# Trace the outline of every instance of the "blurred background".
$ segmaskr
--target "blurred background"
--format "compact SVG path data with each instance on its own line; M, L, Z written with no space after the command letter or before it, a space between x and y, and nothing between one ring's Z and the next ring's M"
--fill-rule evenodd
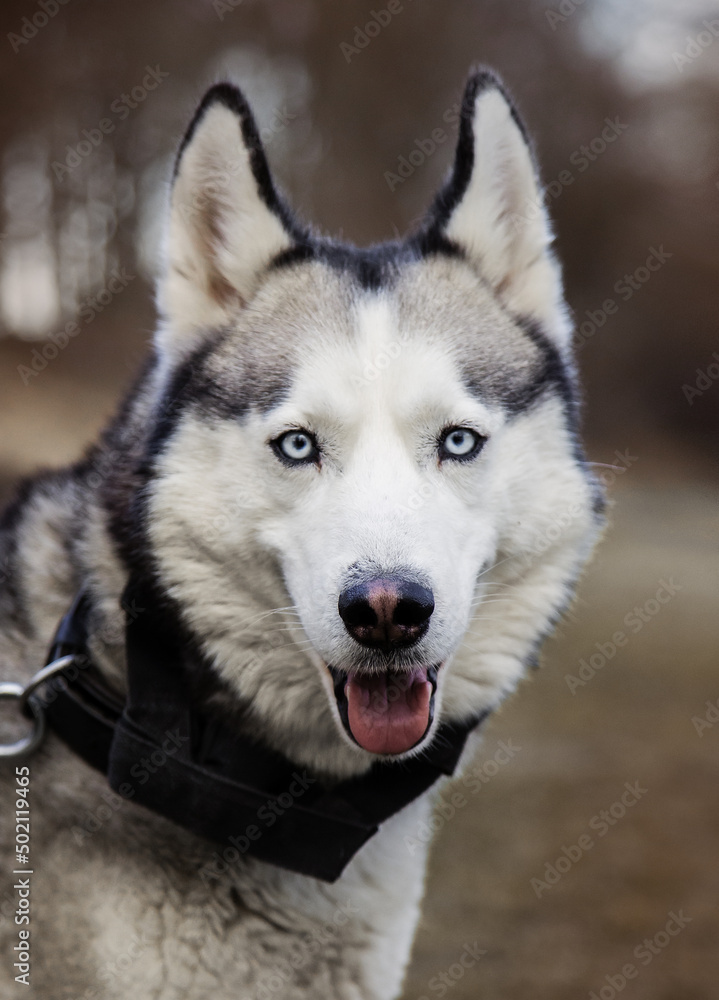
M20 476L74 459L107 420L140 363L153 328L153 276L157 273L161 216L173 154L205 87L224 77L241 83L253 104L273 169L298 212L328 233L365 244L401 233L418 220L450 164L462 87L470 65L485 62L504 76L534 136L577 328L578 357L585 388L585 439L612 498L611 524L571 612L545 650L542 667L488 727L479 779L461 807L442 818L405 997L560 1000L593 996L688 1000L718 996L719 749L717 431L719 420L719 16L716 0L452 0L376 0L125 0L4 0L0 14L0 502ZM494 759L500 741L520 748L500 767ZM468 944L482 953L470 966Z

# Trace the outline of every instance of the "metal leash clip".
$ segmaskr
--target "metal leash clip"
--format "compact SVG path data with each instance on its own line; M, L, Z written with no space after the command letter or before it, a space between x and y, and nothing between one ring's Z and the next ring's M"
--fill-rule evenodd
M72 664L76 660L76 655L66 655L52 661L35 674L25 687L15 682L0 682L0 700L16 700L20 713L26 718L30 716L33 722L33 728L28 735L15 742L7 744L0 742L0 758L13 759L28 756L38 748L44 737L46 729L44 708L40 700L33 696L36 690L52 677Z

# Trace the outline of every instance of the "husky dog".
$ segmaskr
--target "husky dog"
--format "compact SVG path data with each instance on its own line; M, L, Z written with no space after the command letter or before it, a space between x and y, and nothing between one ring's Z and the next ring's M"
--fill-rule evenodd
M489 71L476 71L464 92L455 165L420 228L405 240L360 250L317 236L294 219L273 183L250 110L240 92L227 83L214 86L203 99L179 150L171 191L164 271L158 290L160 321L151 359L104 438L72 469L41 475L23 486L0 527L0 662L3 680L25 684L43 665L58 623L69 610L105 700L121 703L109 766L88 750L92 710L65 727L54 723L36 754L3 767L3 877L29 860L30 875L9 875L2 893L2 997L33 995L44 1000L246 1000L391 1000L401 991L423 893L427 846L416 832L429 820L437 785L423 771L449 747L466 758L477 741L476 724L512 691L560 613L597 535L602 500L579 448L571 328L535 166L525 130L500 81ZM337 797L346 788L374 823L329 872L339 830L356 823ZM20 786L29 788L30 848L18 846L13 804ZM156 744L144 742L142 718L154 712L162 718ZM276 764L289 779L283 793L268 775ZM252 825L232 819L258 800Z

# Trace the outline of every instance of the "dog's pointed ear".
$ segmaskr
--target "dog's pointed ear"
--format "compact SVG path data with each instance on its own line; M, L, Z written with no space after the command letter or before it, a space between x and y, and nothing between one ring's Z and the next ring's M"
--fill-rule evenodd
M516 110L499 79L491 71L479 70L469 77L463 98L455 163L449 179L435 200L425 231L426 244L431 247L433 240L449 240L482 274L508 309L519 316L537 321L561 348L569 345L571 329L564 302L560 270L551 250L552 234L528 136Z
M201 102L179 149L172 186L169 223L166 235L165 270L158 289L159 306L165 320L159 334L160 348L179 357L194 346L202 332L222 326L252 297L262 273L272 259L295 244L294 224L273 183L255 122L243 94L232 85L224 83L212 87Z

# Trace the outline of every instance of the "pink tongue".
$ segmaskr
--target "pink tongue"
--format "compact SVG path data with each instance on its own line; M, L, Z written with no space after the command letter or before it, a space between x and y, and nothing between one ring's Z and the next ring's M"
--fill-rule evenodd
M351 674L345 688L348 704L348 719L351 732L358 744L368 751L379 754L397 754L407 751L421 739L428 727L432 685L427 679L426 667L407 674L358 675Z

